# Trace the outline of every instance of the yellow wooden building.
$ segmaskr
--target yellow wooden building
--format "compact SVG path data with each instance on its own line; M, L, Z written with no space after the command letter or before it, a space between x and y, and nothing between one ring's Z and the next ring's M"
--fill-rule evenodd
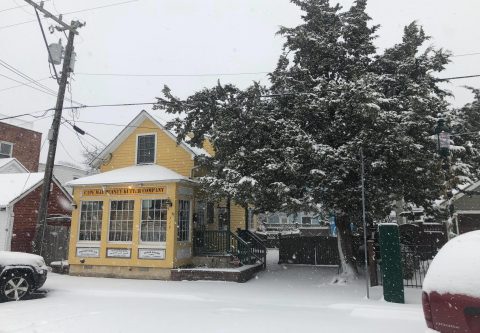
M194 178L196 156L215 154L208 142L203 149L191 146L185 142L177 144L177 138L162 125L161 121L147 111L141 111L120 133L92 162L93 166L99 168L100 173L72 181L66 185L73 187L74 207L72 218L69 252L70 275L170 279L170 269L192 265L194 254L194 231L221 231L222 233L212 234L198 233L203 237L211 238L195 240L205 249L206 244L210 244L210 250L219 250L220 242L224 249L245 253L244 242L233 233L238 229L250 229L254 220L245 208L232 204L227 207L226 202L212 203L196 197L197 184Z

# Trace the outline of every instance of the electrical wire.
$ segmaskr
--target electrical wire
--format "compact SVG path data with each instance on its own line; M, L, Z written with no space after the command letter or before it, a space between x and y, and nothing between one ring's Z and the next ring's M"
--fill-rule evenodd
M76 73L77 75L92 76L107 76L130 77L198 77L221 76L231 76L252 75L267 74L271 72L250 72L228 73L215 73L183 74L140 74L118 73L85 73L79 72L81 73Z
M49 91L46 91L42 89L40 89L34 86L30 86L31 82L25 83L0 73L0 76L15 82L20 83L22 84L17 86L26 86L30 88L52 96L56 96L56 94Z
M53 64L53 60L48 44L40 17L38 13L38 11L35 7L35 12L40 28L45 45L49 58L49 63L48 61L49 67L49 71L50 69L50 64L52 64L53 69L57 83L59 83L59 80L56 68L55 67Z
M18 5L15 7L8 8L1 10L0 9L0 13L8 11L17 9L27 7L31 5L26 4L28 5ZM44 0L44 2L48 2L52 0ZM16 3L15 0L14 2Z
M44 90L46 90L46 93L51 94L56 97L57 96L57 92L48 87L44 85L39 83L29 76L19 70L13 66L0 59L0 66L1 66L12 72L33 84ZM81 105L83 104L78 102L74 101L72 101L76 104ZM24 83L19 81L15 80L13 80L19 83Z
M102 6L87 8L79 10L63 13L63 16L84 12L101 9L115 6L122 5L134 2L137 2L141 0L130 0L128 1L120 2ZM31 23L37 21L35 20L28 20L30 21L25 21L12 24L8 25L0 26L0 30Z
M28 81L27 83L23 83L18 85L8 87L0 89L0 93L1 92L8 90L25 86L29 84ZM50 79L53 77L45 77L34 81L37 82L44 81L48 79Z
M474 75L458 76L454 77L444 78L440 78L437 80L441 81L454 80L459 79L472 78L476 77L480 77L480 74L476 74Z

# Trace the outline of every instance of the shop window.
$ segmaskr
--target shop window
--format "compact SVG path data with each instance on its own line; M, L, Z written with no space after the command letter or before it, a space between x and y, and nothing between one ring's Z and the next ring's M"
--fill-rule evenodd
M156 134L150 134L148 135L139 135L137 138L137 164L149 164L155 162L155 158Z
M142 242L166 242L167 211L167 205L166 200L142 200L141 225L141 229L140 236Z
M79 241L100 241L101 239L102 220L103 208L103 201L83 201L81 206L80 219Z
M0 142L0 158L10 158L12 157L13 145L12 143L6 142Z
M189 241L190 225L190 201L184 200L179 200L178 224L178 229L177 240L180 241Z
M134 208L134 200L123 200L121 201L111 201L110 208L110 218L109 237L109 241L130 242L132 241L133 216Z

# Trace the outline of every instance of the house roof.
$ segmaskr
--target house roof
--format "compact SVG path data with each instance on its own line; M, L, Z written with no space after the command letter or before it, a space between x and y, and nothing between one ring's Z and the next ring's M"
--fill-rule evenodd
M43 183L44 176L44 172L39 172L35 173L10 173L0 174L0 207L7 206L13 204L35 189ZM67 198L72 199L71 195L64 189L55 177L52 177L52 181L60 188Z
M44 177L44 173L11 173L9 174L0 174L0 206L6 206L25 193L35 188L42 183Z
M11 170L12 167L14 167L21 172L23 172L27 173L29 171L15 158L0 158L0 172L2 172L2 170Z
M134 132L136 128L142 124L147 119L151 121L162 130L175 141L177 141L177 136L173 133L165 128L165 124L162 124L162 120L144 110L142 110L110 143L98 156L94 158L90 164L94 167L98 167L107 159L108 155L112 153L128 136ZM183 140L179 145L181 147L191 154L192 158L196 156L202 155L211 156L205 149L192 146Z
M98 185L121 184L146 183L162 182L193 181L188 178L177 173L165 167L154 164L149 164L147 165L139 165L131 166L97 174L90 176L80 178L66 183L66 186L72 187L79 186Z

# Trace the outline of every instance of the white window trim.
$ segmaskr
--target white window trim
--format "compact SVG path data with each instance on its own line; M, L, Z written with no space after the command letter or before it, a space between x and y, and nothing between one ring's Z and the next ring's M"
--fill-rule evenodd
M134 203L133 211L135 214L135 200L133 199L111 199L109 200L108 201L108 217L107 236L107 244L125 244L129 245L133 243L133 230L134 230L133 226L135 219L134 220L134 215L133 213L132 228L132 240L130 241L110 241L109 238L110 234L110 230L111 206L111 202L114 201L133 201Z
M104 212L104 205L105 201L103 200L81 200L79 205L78 214L77 238L77 247L85 247L89 246L94 247L100 247L102 239L103 220ZM80 235L81 219L81 209L83 202L88 202L90 201L101 201L103 202L102 211L102 218L101 222L102 227L100 231L100 241L82 240L79 239Z
M13 152L14 144L10 142L4 141L0 141L0 144L6 144L10 146L11 147L10 152L10 156L7 158L12 158L13 154Z
M188 201L189 203L189 231L188 240L178 240L178 230L177 230L177 234L175 236L176 239L178 244L185 244L190 243L192 242L193 222L193 217L192 200L190 199L185 199L179 198L178 201ZM178 213L180 212L177 212L177 219L178 219L180 215ZM177 221L177 229L178 229L179 225L178 220ZM178 206L180 206L179 203Z
M136 135L135 154L135 165L143 165L156 164L157 160L157 133L155 132L151 132L153 133L144 133L138 134ZM154 139L155 144L154 151L154 161L151 163L144 163L138 164L138 138L141 136L148 136L150 135L154 135L155 137L155 141Z
M154 198L141 198L140 201L140 208L138 213L139 215L138 236L138 248L157 248L166 249L166 247L167 241L152 242L146 241L142 241L141 238L142 216L142 201L145 200L165 200L169 199L166 197L160 198L156 197ZM168 205L167 208L167 217L166 224L165 237L167 240L168 228Z

